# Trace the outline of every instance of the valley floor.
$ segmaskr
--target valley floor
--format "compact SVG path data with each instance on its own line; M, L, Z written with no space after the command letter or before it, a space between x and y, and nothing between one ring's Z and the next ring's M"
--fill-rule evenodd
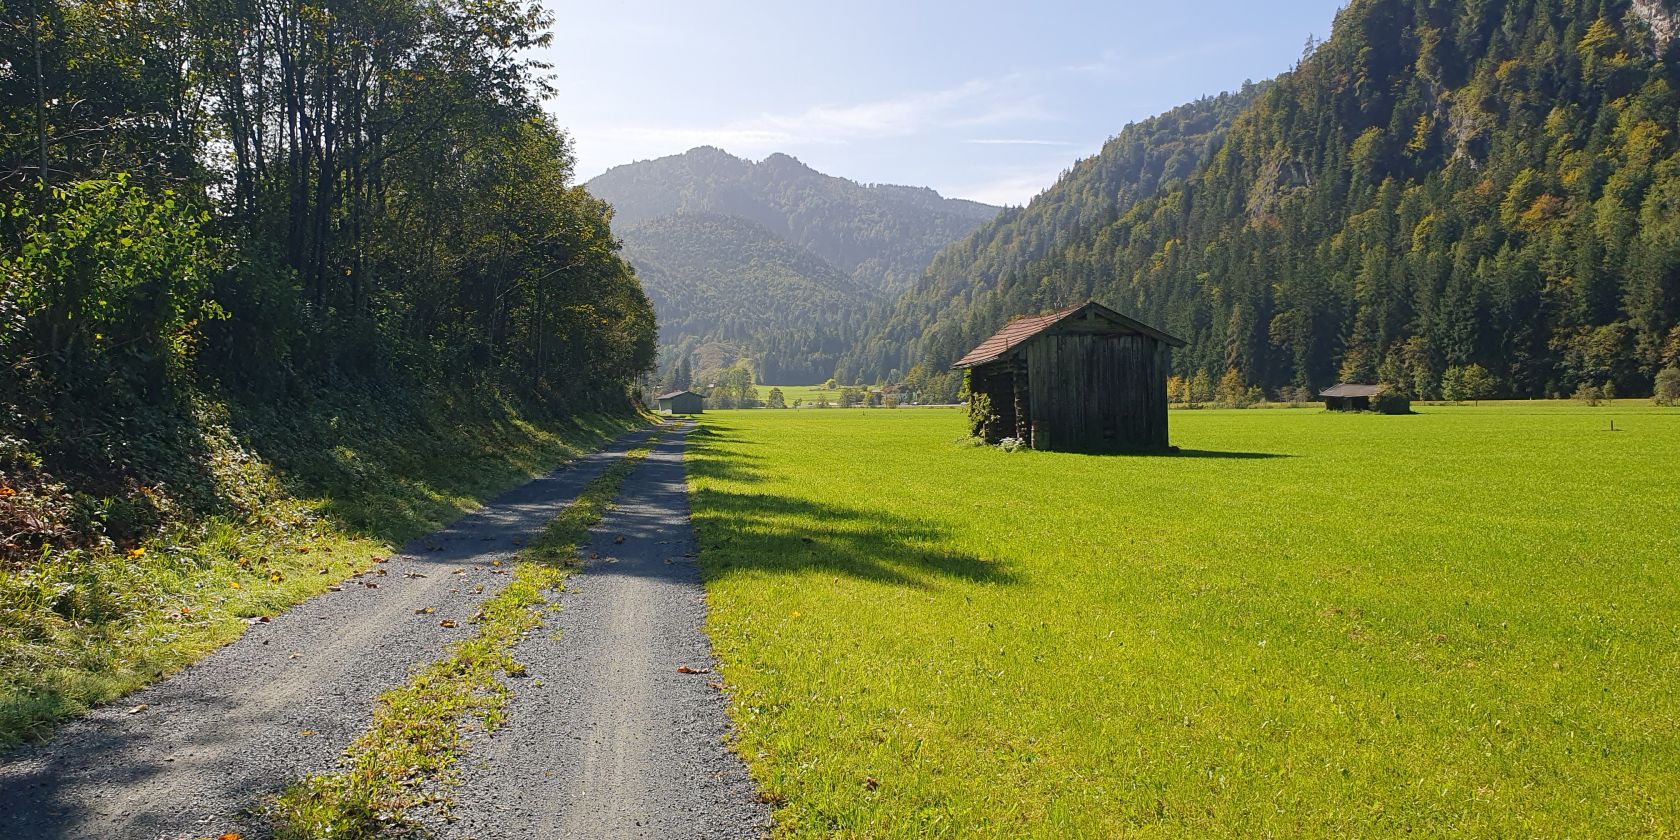
M1654 836L1680 826L1680 607L1680 501L1672 471L1680 459L1680 411L1626 401L1596 408L1552 403L1420 408L1416 416L1337 415L1315 409L1172 412L1174 455L1101 457L967 447L960 410L707 412L689 470L713 635L742 735L738 748L772 802L779 832L791 837L1360 836Z

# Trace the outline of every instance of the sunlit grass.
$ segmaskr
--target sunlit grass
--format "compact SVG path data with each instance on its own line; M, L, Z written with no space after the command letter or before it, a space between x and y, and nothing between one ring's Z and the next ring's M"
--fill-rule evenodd
M707 412L689 461L715 640L743 733L739 747L776 809L785 836L913 837L1300 836L1657 836L1680 827L1680 444L1680 412L1627 401L1599 409L1553 404L1419 408L1418 416L1336 415L1313 410L1173 412L1175 456L1098 457L964 447L958 412Z

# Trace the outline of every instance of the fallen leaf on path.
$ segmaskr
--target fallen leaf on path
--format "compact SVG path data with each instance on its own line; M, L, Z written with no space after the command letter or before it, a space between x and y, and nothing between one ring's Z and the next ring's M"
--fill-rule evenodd
M343 591L343 587L338 585L328 586L328 591L335 592L339 592Z
M620 544L624 543L625 539L624 535L619 535L615 537L614 542L616 544Z
M374 556L370 559L376 563L385 563L389 561L389 557L378 556Z
M126 714L131 715L137 714L145 711L149 708L149 704L140 704L133 707L126 712Z
M222 834L217 837L217 840L242 840L242 836L237 833L228 832Z
M424 608L416 609L414 614L432 614L435 610L431 607L426 607Z
M262 623L268 623L272 620L267 616L256 616L245 619L245 621L248 625L252 625Z
M316 734L314 730L302 730L298 735L305 737L312 736Z
M387 571L381 567L380 569L375 569L374 572L376 576L387 576Z
M310 552L311 548L307 546L299 546L295 548L296 553L301 554L306 554Z
M725 686L719 682L708 682L707 687L720 692L724 690Z
M424 578L427 576L425 574L417 572L410 571L403 574L407 578Z
M493 559L490 566L497 567L501 566L501 561L498 559Z
M451 573L456 575L465 574L467 570L464 568L458 568Z
M330 573L330 569L326 567L323 567L317 570L317 575L326 575Z
M456 621L449 619L445 619L439 622L439 626L448 629L456 628L458 625Z
M696 668L686 665L676 667L676 672L684 674L704 674L712 672L710 668Z
M371 581L367 581L362 584L369 589L378 589L378 584Z

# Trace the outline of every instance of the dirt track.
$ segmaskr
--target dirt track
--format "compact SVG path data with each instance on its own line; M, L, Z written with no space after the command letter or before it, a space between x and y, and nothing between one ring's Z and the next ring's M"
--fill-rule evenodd
M439 658L446 644L475 632L467 617L507 579L490 562L509 559L519 547L513 540L534 534L603 469L647 436L641 431L510 492L444 530L414 543L381 567L387 574L353 581L277 617L177 675L63 727L51 743L0 756L0 837L10 840L45 838L176 838L245 830L237 814L299 775L329 770L344 747L367 727L376 695L405 680L411 666ZM441 619L455 619L456 629L440 627Z
M742 764L722 743L728 729L724 697L708 685L719 678L712 673L682 674L677 667L713 668L709 643L702 632L706 604L698 575L683 464L684 435L670 433L622 485L617 505L593 531L584 569L569 579L557 613L513 652L529 675L513 681L506 725L488 737L479 736L462 760L462 784L454 790L453 822L431 821L444 838L743 838L764 834L769 816Z

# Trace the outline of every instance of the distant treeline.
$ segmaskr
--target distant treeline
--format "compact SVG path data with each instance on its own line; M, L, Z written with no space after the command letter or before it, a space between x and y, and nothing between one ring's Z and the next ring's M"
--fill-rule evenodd
M1672 1L1564 0L1469 2L1463 0L1356 0L1339 14L1330 40L1310 47L1298 66L1269 85L1194 104L1127 129L1024 211L1012 212L942 254L877 333L841 366L840 377L880 378L918 365L932 375L1011 317L1093 297L1190 340L1174 361L1177 374L1236 372L1242 382L1272 390L1347 380L1390 382L1422 398L1439 397L1445 372L1477 364L1491 374L1496 392L1516 396L1571 394L1584 384L1610 383L1620 394L1650 393L1659 372L1680 363L1680 15Z

